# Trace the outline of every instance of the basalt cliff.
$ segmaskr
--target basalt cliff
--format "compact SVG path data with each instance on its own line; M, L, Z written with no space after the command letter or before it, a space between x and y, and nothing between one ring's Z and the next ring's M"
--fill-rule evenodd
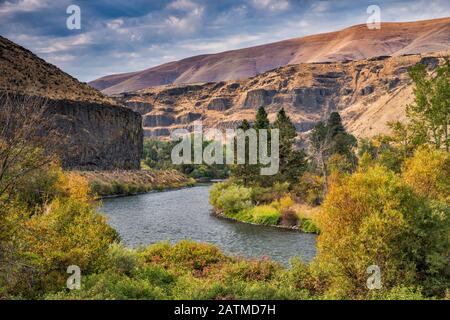
M143 116L143 126L147 137L167 138L174 128L190 128L194 120L201 120L205 128L234 128L244 119L253 120L258 107L264 106L269 115L269 119L273 121L279 109L284 108L290 116L300 134L309 131L317 121L326 118L331 111L339 111L349 131L359 137L367 137L386 132L388 121L405 120L405 107L413 101L413 88L407 69L418 63L424 63L431 72L448 56L448 52L397 56L395 57L384 56L354 61L316 63L305 63L281 67L242 81L225 81L184 85L172 85L155 87L113 96L130 108Z
M0 38L0 96L3 100L6 94L10 95L31 96L45 100L55 127L63 134L66 152L62 154L62 166L67 169L139 169L142 150L143 133L140 114L122 106L86 84L81 83L74 78L36 56L31 52L1 36Z

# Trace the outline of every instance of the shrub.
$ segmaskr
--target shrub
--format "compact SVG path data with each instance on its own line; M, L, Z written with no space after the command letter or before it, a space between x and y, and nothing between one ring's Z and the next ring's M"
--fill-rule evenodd
M320 230L313 221L312 219L305 218L301 220L301 231L305 232L306 233L312 233L319 234L320 232Z
M321 232L318 238L319 259L324 267L333 275L333 287L339 290L339 295L347 295L351 297L360 297L367 294L366 281L367 277L366 270L369 265L378 265L382 271L383 287L388 290L397 286L421 285L425 294L442 293L449 279L445 272L448 267L449 241L448 235L450 214L448 207L430 204L417 196L397 175L383 167L375 167L345 178L337 184L332 184L319 217L319 225Z
M322 202L323 198L323 186L324 182L322 177L308 172L307 172L300 178L300 180L293 188L293 192L296 197L310 205L318 205Z
M450 205L450 153L440 150L428 148L421 148L417 150L412 158L406 160L404 166L402 174L403 177L410 187L414 189L418 194L431 199L442 201Z
M252 211L252 219L254 223L266 225L277 225L281 216L280 212L275 208L273 206L265 205L261 205L263 206L258 206L253 208Z
M251 190L252 189L235 185L231 185L223 189L221 186L211 192L211 197L210 195L211 202L215 207L223 211L226 215L231 215L235 214L252 206L251 201Z
M191 241L182 241L172 246L168 243L157 244L149 247L139 252L139 256L146 262L155 263L171 268L179 269L181 267L187 268L191 270L201 270L213 264L227 260L225 256L218 250L218 248L212 245L200 243L196 243Z
M291 227L292 226L296 226L298 223L298 217L295 211L291 209L286 208L281 211L280 224L280 225L285 226Z

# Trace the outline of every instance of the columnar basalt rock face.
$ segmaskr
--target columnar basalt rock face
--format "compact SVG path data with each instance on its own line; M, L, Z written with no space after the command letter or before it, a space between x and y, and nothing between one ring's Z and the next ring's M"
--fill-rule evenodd
M85 84L81 83L74 78L36 56L31 52L17 45L5 38L0 37L0 96L4 93L16 96L30 96L39 98L47 103L49 112L49 124L55 124L62 137L63 151L61 155L62 164L65 169L109 169L139 169L142 152L143 136L142 119L140 114L118 104L116 100L105 96L100 92ZM150 112L149 104L138 102L134 103L130 102L129 107L144 114Z
M179 86L173 85L150 88L118 96L119 100L127 104L128 100L139 101L152 105L153 109L144 116L144 128L147 136L167 138L173 129L190 127L195 120L202 120L204 128L235 128L244 119L253 120L259 106L265 107L271 121L275 119L277 110L284 108L292 119L299 133L308 132L317 121L325 119L331 111L340 111L349 130L358 136L364 137L386 132L388 121L405 120L405 108L413 99L411 82L407 72L410 67L418 63L424 63L431 71L448 56L448 52L434 54L410 55L395 57L382 57L356 61L349 61L334 63L315 63L292 65L275 69L254 77L247 80Z
M122 169L139 169L143 142L143 133L140 115L126 108L103 104L63 100L51 100L49 104L49 111L56 115L56 125L67 140L66 145L67 150L62 157L63 168L70 169L90 170L95 169L105 170Z

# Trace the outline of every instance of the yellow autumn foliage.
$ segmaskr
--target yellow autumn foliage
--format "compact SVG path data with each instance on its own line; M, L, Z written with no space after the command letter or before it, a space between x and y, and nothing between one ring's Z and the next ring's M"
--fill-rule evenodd
M420 195L432 199L442 201L450 205L450 153L432 148L422 147L417 150L412 158L407 159L405 162L402 175L407 184L412 188Z

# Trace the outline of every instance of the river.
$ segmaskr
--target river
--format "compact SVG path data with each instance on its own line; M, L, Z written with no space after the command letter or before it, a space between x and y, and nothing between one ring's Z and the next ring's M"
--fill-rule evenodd
M266 256L287 265L290 258L296 256L300 257L305 261L309 261L316 255L316 236L293 231L261 226L250 225L218 218L211 214L211 207L208 200L210 185L203 185L190 188L103 200L103 206L101 210L108 218L109 223L118 231L124 244L134 247L151 244L162 241L169 241L173 243L186 239L214 244L221 248L227 254L249 258L260 258Z

